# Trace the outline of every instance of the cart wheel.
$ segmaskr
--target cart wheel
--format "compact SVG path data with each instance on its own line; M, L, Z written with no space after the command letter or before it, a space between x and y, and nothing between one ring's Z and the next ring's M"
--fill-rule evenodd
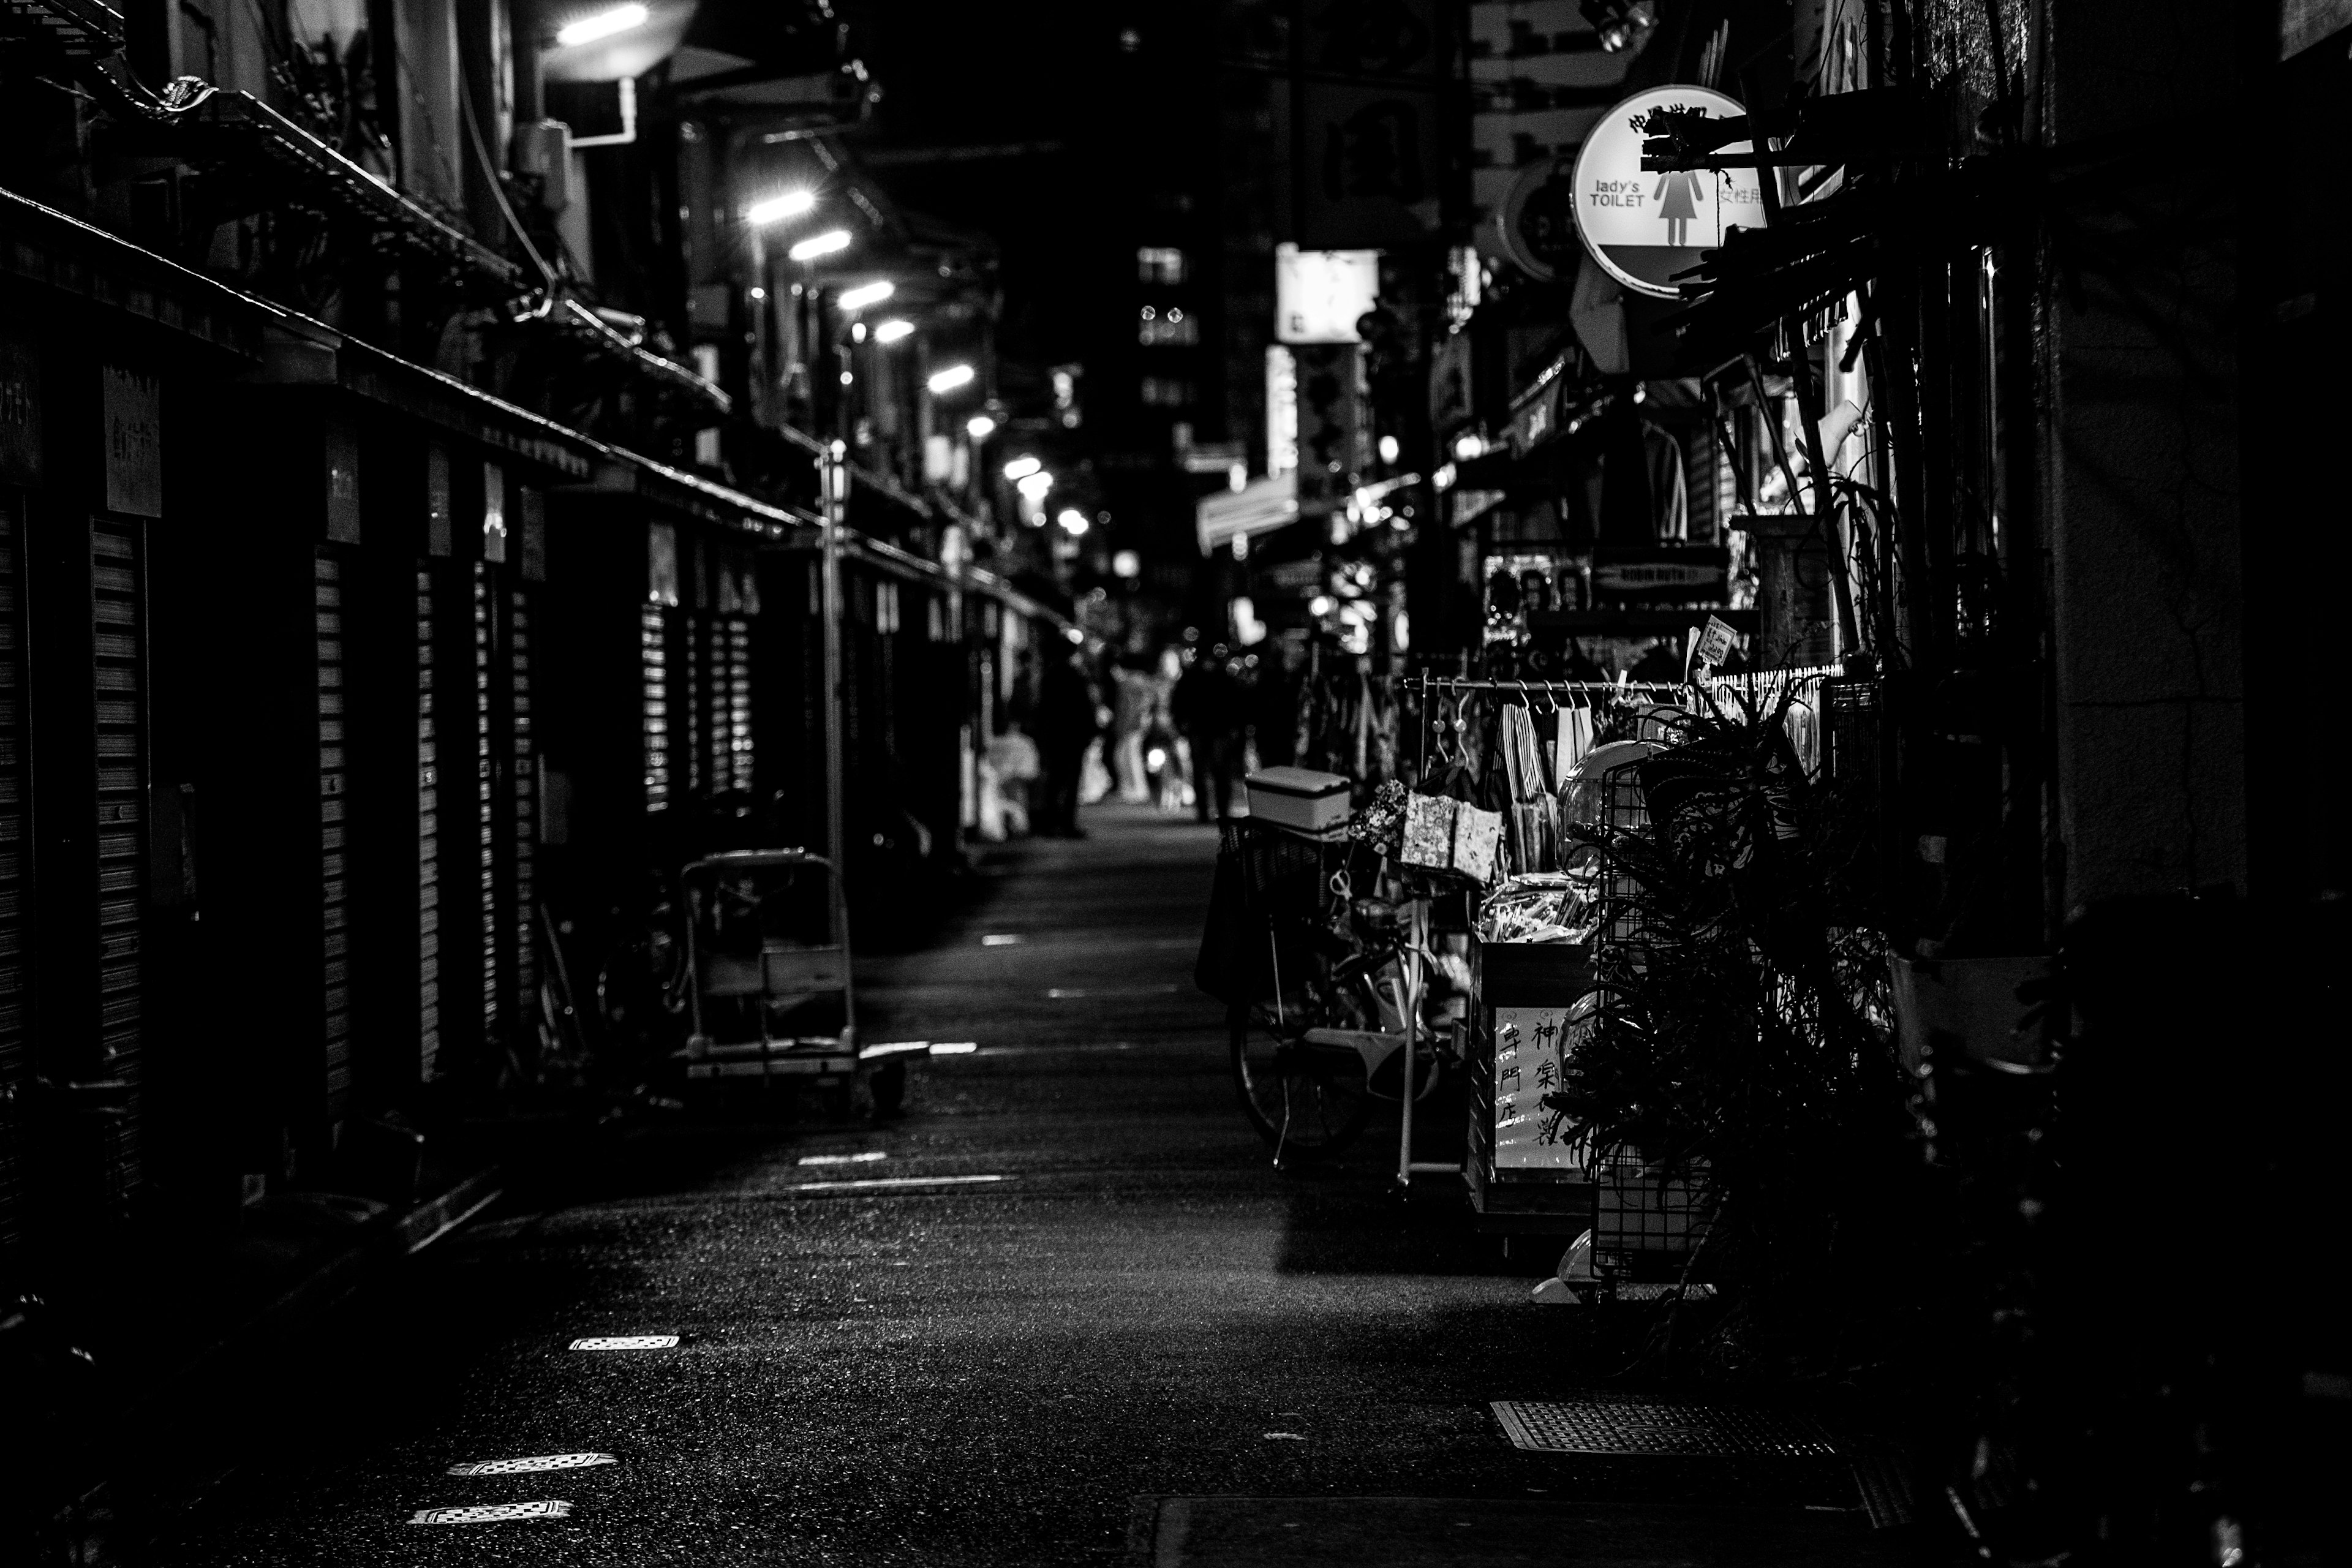
M1256 1009L1243 1006L1229 1014L1233 1068L1242 1106L1253 1125L1283 1161L1316 1162L1337 1153L1361 1131L1371 1108L1360 1059L1352 1050L1320 1050L1294 1044L1297 1029L1278 1034L1270 1020L1258 1018Z

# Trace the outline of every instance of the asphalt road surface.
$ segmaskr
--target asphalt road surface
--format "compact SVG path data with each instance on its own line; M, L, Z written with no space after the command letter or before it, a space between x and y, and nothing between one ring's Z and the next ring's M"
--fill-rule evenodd
M182 1521L159 1554L171 1564L885 1564L1877 1562L1843 1467L1786 1461L1574 1458L1515 1450L1488 1412L1490 1399L1553 1397L1613 1376L1625 1354L1601 1314L1528 1304L1550 1258L1472 1235L1457 1186L1437 1179L1409 1205L1385 1193L1394 1121L1337 1170L1276 1173L1234 1102L1220 1011L1189 979L1214 853L1214 830L1128 807L1088 811L1089 840L1019 845L990 857L983 892L921 952L860 962L866 1037L975 1042L977 1051L919 1067L903 1121L875 1127L704 1116L637 1130L560 1188L520 1195L422 1258L404 1284L359 1309L331 1352L315 1355L237 1469ZM562 1503L562 1516L444 1525L412 1522L422 1510ZM452 1466L582 1453L614 1461L562 1469L459 1477ZM572 1351L580 1336L678 1335L669 1350Z

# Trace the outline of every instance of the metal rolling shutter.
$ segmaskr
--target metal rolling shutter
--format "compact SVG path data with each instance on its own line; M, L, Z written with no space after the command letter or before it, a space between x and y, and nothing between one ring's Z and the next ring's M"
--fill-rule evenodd
M538 973L532 928L536 899L534 856L538 832L537 766L532 707L535 650L530 600L518 589L510 595L509 644L511 765L508 785L510 803L514 904L510 911L516 1017L526 1020L536 1003Z
M322 901L320 964L322 1066L326 1119L339 1125L349 1113L352 1076L347 784L345 620L341 562L322 552L314 561L314 626L316 641L319 735L320 894Z
M665 614L658 605L648 604L640 608L641 693L645 807L647 812L662 811L671 804L672 781L668 689L668 660Z
M699 616L695 612L680 609L670 614L672 673L679 688L671 712L684 726L673 755L683 775L682 786L689 800L712 787L708 770L708 709L705 646L699 632Z
M421 1078L427 1082L436 1077L441 1042L440 986L440 869L437 719L435 693L435 583L432 572L422 568L415 574L418 795L417 871L419 892L419 1067Z
M0 1273L21 1238L23 1181L21 1110L31 1071L26 1049L24 953L25 763L16 504L13 497L0 499Z
M751 665L751 641L749 619L737 615L725 620L726 648L727 749L729 785L735 790L749 793L755 789Z
M474 788L470 803L476 845L476 889L480 945L480 996L483 1043L497 1041L503 1011L499 969L499 921L497 879L497 794L492 737L491 671L494 647L493 606L488 564L477 562L472 567L472 603Z
M731 762L732 740L731 674L728 647L730 617L714 615L704 617L701 640L705 650L704 700L707 711L703 739L708 760L705 771L707 790L715 796L734 787Z
M147 856L145 812L146 715L145 623L140 525L100 519L92 524L92 589L97 782L100 969L100 1035L102 1071L122 1086L124 1113L108 1117L101 1152L109 1199L119 1205L127 1201L142 1178L138 1135L143 1037L143 919Z

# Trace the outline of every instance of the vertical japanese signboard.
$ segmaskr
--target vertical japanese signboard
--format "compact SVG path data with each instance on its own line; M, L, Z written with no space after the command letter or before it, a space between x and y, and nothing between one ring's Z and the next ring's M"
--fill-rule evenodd
M1321 0L1302 6L1295 31L1290 112L1297 240L1303 248L1337 250L1408 245L1437 226L1447 171L1441 99L1452 37L1446 9L1434 0Z
M163 516L163 480L160 383L155 376L107 364L101 374L105 448L106 510L122 515L154 518Z

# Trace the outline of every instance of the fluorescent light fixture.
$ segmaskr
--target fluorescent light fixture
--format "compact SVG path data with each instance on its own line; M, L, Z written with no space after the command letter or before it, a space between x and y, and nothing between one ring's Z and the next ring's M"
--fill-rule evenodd
M976 1042L957 1042L935 1043L930 1047L930 1054L934 1056L974 1054L979 1048Z
M910 335L916 330L913 322L902 318L884 321L876 326L873 335L877 342L887 344L898 342Z
M804 215L814 210L816 205L815 194L806 190L794 190L754 204L745 211L746 221L756 226L763 226L787 218Z
M647 7L641 4L627 4L583 18L562 27L556 35L559 47L570 47L601 39L644 25L650 16Z
M935 373L928 379L928 388L934 395L946 394L969 384L975 379L975 371L971 365L967 363L950 366Z
M851 236L846 229L833 229L813 236L792 246L788 252L789 258L794 261L806 261L846 249L851 243Z
M844 290L837 298L838 308L845 311L855 311L887 300L895 293L895 284L888 280L878 280Z
M1024 456L1009 460L1003 468L1003 477L1010 481L1019 481L1041 471L1043 468L1042 460L1033 456Z
M992 417L984 414L975 416L969 420L966 426L969 436L975 441L984 441L995 431L998 423Z
M1054 476L1045 472L1034 472L1018 480L1016 487L1023 496L1034 502L1041 502L1055 484Z
M1076 508L1066 508L1058 514L1056 521L1060 527L1073 537L1082 536L1089 530L1089 520Z

